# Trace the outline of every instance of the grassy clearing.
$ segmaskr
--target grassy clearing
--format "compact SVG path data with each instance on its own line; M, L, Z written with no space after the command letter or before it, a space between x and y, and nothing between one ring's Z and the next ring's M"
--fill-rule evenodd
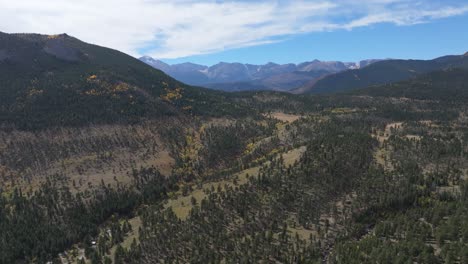
M279 120L283 122L291 123L303 117L300 115L288 114L281 112L274 112L269 115L269 116L275 119Z
M312 237L310 236L316 237L318 236L318 232L316 230L310 229L306 229L301 226L296 224L297 225L292 226L289 224L287 228L287 230L290 236L292 237L297 236L301 239L306 241L310 239ZM296 220L291 220L294 221Z
M212 190L210 189L218 190L219 188L224 189L225 186L229 186L232 187L236 185L242 185L247 183L248 181L247 175L257 177L261 166L256 166L234 174L228 179L220 181L214 182L209 182L204 184L199 188L192 190L188 195L184 196L180 194L175 198L167 201L164 208L171 208L174 212L180 219L185 220L188 216L190 211L193 207L192 202L192 196L197 202L197 203L204 199L207 196L204 191L205 189ZM286 166L293 165L301 156L305 151L307 147L303 146L282 154L284 161Z
M128 221L132 228L132 231L129 232L122 243L119 244L125 249L129 249L134 239L138 242L139 235L138 232L139 228L142 226L142 222L139 216L133 218ZM110 253L109 258L113 259L115 252L117 248L117 244L110 249Z
M374 159L376 163L382 166L386 169L388 170L392 170L391 162L389 162L389 155L388 151L384 148L383 143L392 135L393 131L397 130L401 128L402 128L403 123L401 122L394 122L386 125L385 129L382 131L376 131L372 136L377 139L379 143L379 147L376 150L374 154ZM409 138L413 138L410 135ZM414 136L415 139L418 136Z
M341 108L334 108L329 111L333 114L346 114L358 112L360 110L353 108L343 107Z

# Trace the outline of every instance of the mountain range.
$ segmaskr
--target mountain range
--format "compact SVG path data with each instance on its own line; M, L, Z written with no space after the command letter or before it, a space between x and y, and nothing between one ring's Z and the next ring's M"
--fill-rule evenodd
M263 90L288 91L292 89L300 87L310 82L321 78L328 75L352 69L357 69L365 67L381 60L366 60L356 63L352 62L326 61L313 60L313 61L296 64L291 63L287 64L277 64L271 62L263 65L259 65L221 62L212 66L208 66L191 63L190 62L170 65L161 61L148 56L142 56L140 60L155 68L160 70L180 81L188 84L226 91Z
M166 73L176 79L189 84L225 91L254 91L263 90L284 91L298 94L309 93L331 93L368 87L396 82L413 78L429 72L454 68L468 68L468 55L457 55L445 56L429 60L413 60L391 59L382 60L372 59L354 63L334 61L322 61L316 60L297 64L280 64L270 63L263 65L258 65L222 62L210 67L191 63L186 63L170 65L147 56L139 58L144 62Z

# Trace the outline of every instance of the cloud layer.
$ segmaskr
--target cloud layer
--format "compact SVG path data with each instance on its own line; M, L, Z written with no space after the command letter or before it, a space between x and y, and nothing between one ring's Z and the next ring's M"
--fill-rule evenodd
M42 1L32 0L0 0L0 31L11 32L35 32L47 34L67 33L85 41L114 48L136 56L147 54L159 58L176 58L280 41L292 35L323 31L350 30L359 27L365 27L380 23L390 23L401 26L430 22L434 20L468 13L468 3L464 1L436 0L426 1L404 0L340 0L296 1L292 0L264 1L239 1L147 0L49 0Z

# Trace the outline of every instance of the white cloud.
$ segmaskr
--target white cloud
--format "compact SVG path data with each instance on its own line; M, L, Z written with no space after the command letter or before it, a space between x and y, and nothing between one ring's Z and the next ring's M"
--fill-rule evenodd
M85 41L114 48L136 56L143 52L159 58L173 58L219 51L229 49L263 44L279 41L290 35L322 31L329 31L369 26L378 23L392 23L398 25L409 25L427 22L437 19L468 13L468 4L449 4L445 1L383 0L368 0L356 1L350 0L284 1L236 1L223 2L219 1L167 0L32 0L0 0L0 31L11 32L37 32L47 34L54 34L64 32L77 37Z

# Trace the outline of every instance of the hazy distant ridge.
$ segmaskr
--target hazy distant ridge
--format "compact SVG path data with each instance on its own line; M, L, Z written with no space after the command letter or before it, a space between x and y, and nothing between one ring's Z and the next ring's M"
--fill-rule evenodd
M316 60L295 64L291 63L287 64L277 64L271 62L263 65L259 65L221 62L210 67L187 62L187 63L176 64L170 65L161 61L148 56L142 56L140 60L156 68L161 70L178 80L188 84L203 86L211 88L230 91L247 90L274 90L287 91L301 86L311 81L325 76L331 74L353 69L358 69L369 65L380 60L367 60L359 62L322 61Z

